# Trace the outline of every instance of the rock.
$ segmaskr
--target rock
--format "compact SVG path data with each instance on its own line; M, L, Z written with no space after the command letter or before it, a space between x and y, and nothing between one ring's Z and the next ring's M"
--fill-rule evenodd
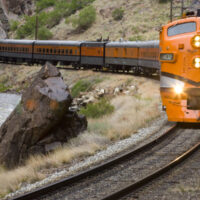
M115 95L119 94L120 90L118 87L114 89L114 95Z
M5 165L8 167L12 167L19 163L23 163L24 160L31 155L37 153L46 153L47 149L47 145L57 142L63 143L68 141L68 139L77 135L87 128L87 121L84 116L80 116L75 112L69 111L69 107L71 106L72 99L67 86L65 84L58 69L47 62L42 68L31 84L29 88L23 93L21 102L19 104L11 114L4 124L0 128L0 163Z
M1 1L5 8L7 12L11 12L17 15L23 15L21 14L31 15L32 13L33 8L34 6L34 2L30 0L1 0Z

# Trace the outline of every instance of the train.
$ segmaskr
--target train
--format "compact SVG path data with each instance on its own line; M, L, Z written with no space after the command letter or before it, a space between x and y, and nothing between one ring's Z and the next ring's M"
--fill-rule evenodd
M161 65L160 84L160 90L163 107L167 114L169 121L181 122L196 123L200 123L200 9L192 14L190 11L190 16L179 19L169 23L163 26L160 32L160 61Z
M49 61L56 65L59 62L63 64L71 65L75 68L118 71L129 72L136 74L140 74L151 75L156 73L160 75L160 91L163 110L166 111L169 121L179 122L200 123L200 9L198 9L195 15L195 11L192 16L185 16L184 18L173 21L163 26L160 31L160 41L121 41L117 42L107 41L53 41L37 40L12 40L10 39L0 40L0 61L13 63L24 62L31 64L37 63L42 64Z
M129 41L118 41L120 42L102 41L99 42L95 41L71 41L47 40L20 40L7 39L3 40L0 40L0 61L8 63L9 62L14 63L25 62L31 65L35 63L43 64L47 61L51 62L56 65L58 62L65 65L71 65L75 68L93 69L100 70L123 71L132 72L136 74L141 74L150 75L156 73L158 74L160 70L159 55L159 41L148 41L144 42L136 41L135 42Z

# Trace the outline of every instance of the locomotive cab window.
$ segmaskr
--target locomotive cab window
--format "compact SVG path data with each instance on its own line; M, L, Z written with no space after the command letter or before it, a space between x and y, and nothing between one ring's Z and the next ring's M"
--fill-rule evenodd
M168 30L168 36L173 36L185 33L194 32L196 31L196 22L189 22L187 23L177 24L177 25L169 27Z

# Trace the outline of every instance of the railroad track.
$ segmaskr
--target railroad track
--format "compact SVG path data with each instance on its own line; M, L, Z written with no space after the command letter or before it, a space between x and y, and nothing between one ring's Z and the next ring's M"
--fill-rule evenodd
M96 167L85 171L81 173L62 180L29 193L13 198L13 200L38 199L67 199L91 199L118 199L130 193L146 184L150 181L160 176L174 167L190 156L194 152L198 150L200 146L200 136L199 138L200 130L198 129L194 129L183 127L173 126L163 135L149 143L135 150L130 151Z
M171 136L176 128L177 128L176 125L171 126L166 132L157 138L148 143L147 143L141 147L134 150L131 150L110 160L91 169L85 171L73 176L66 178L63 179L55 183L51 184L22 195L12 198L12 200L29 200L37 198L40 199L41 196L46 195L57 190L58 189L62 187L68 186L86 178L90 176L93 176L98 173L108 168L121 163L122 162L132 156L134 156L143 152L148 151L148 149L163 141L167 138Z

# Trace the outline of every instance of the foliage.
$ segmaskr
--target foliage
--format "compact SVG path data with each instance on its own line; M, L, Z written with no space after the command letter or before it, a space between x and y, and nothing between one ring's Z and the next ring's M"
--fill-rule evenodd
M6 84L0 83L0 92L6 92L9 88L10 90L10 87L5 85Z
M92 103L88 104L86 108L82 108L80 111L80 113L85 115L86 117L91 118L99 118L105 115L111 114L114 110L114 106L113 106L108 102L109 101L105 99L101 99L100 101L96 103Z
M86 7L82 10L80 12L78 17L72 19L72 23L74 27L75 27L79 30L85 30L87 29L95 22L96 18L96 10L93 6L90 6Z
M71 91L72 97L78 97L80 93L81 92L85 92L90 90L92 86L92 82L87 80L82 80L78 81L72 88Z
M56 1L52 0L37 0L36 3L36 12L38 16L38 28L44 30L44 27L51 28L58 24L63 17L68 17L76 12L76 11L85 7L92 3L95 0L70 0L72 1L60 0ZM31 38L34 37L35 32L36 20L36 15L32 15L34 16L24 16L24 21L25 21L20 27L19 22L15 21L14 20L11 24L11 31L16 31L16 38L18 39L22 39L27 37ZM77 19L76 24L78 25L76 26L84 27L91 23L87 21L89 20L88 19L84 20ZM42 11L46 8L53 6L53 10L48 12ZM50 36L49 32L47 32L46 35ZM85 17L85 15L82 16Z
M11 32L12 31L16 31L19 25L19 22L14 20L11 20L10 25Z
M47 27L51 28L58 24L59 24L60 20L61 20L62 16L61 12L57 10L55 10L51 12L47 15L47 18L46 23Z
M113 16L114 20L121 20L122 19L124 14L124 10L121 8L116 8L112 13L112 18Z
M25 16L25 24L21 26L17 29L17 37L18 39L22 39L26 37L26 36L33 35L35 28L35 20L36 22L35 16Z
M53 35L50 30L43 26L44 27L40 27L38 31L38 39L43 40L48 40L52 38L53 36Z
M55 0L37 0L36 3L37 12L38 11L40 11L51 6L54 6L56 2Z

